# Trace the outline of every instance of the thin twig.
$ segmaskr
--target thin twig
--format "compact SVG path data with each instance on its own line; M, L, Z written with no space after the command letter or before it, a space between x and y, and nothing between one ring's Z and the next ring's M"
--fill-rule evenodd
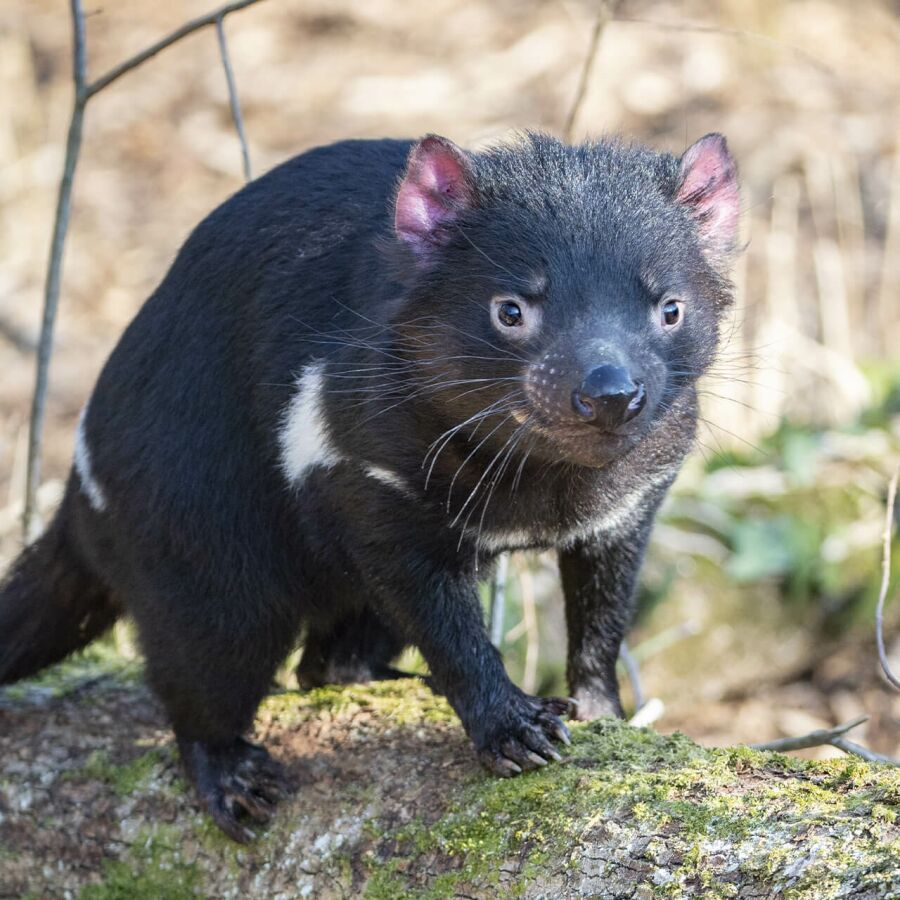
M602 36L609 21L615 16L620 0L600 0L598 12L592 29L588 49L582 67L576 92L565 123L563 132L567 144L573 141L574 128L584 102Z
M619 658L623 665L627 674L631 686L635 707L635 712L639 711L645 704L641 683L640 672L638 663L628 646L627 642L623 641L620 647Z
M889 484L883 541L882 576L876 612L876 640L880 664L885 676L894 687L900 689L900 681L890 668L885 648L883 632L883 610L890 583L891 561L891 544L893 529L894 509L900 474L900 466L898 466Z
M748 745L753 749L782 752L831 745L849 754L858 756L868 761L900 766L900 762L891 758L874 752L845 738L844 735L868 720L868 716L861 716L848 722L830 729L819 729L804 735L779 739L768 742Z
M46 398L50 360L52 355L54 328L59 302L63 253L70 218L73 181L82 140L84 110L89 95L86 88L86 53L84 17L80 0L71 0L70 5L73 28L73 67L74 99L67 139L64 167L59 189L45 286L42 325L38 347L35 384L31 410L23 528L26 542L33 540L40 529L37 499L41 470L41 441L46 410Z
M505 592L509 561L507 552L499 556L491 586L490 611L490 631L492 644L499 649L503 638Z
M522 686L526 693L534 693L537 688L537 674L540 645L532 574L526 560L521 555L518 559L519 580L521 595L523 617L526 633L526 651L523 669Z
M216 20L216 29L222 64L225 73L232 116L241 146L243 169L246 182L252 180L250 157L244 127L240 103L237 92L233 71L230 60L224 28L224 16L220 15Z
M91 83L87 88L87 96L91 97L128 72L134 69L166 48L192 33L205 27L212 25L229 14L255 4L261 0L236 0L213 11L186 23L154 44L124 61Z

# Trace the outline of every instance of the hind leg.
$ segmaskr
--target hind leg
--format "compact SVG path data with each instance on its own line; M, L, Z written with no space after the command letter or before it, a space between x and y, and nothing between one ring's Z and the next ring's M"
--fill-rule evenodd
M296 673L301 688L309 689L327 684L345 684L410 677L410 673L400 671L392 667L391 663L405 647L405 642L399 637L367 607L324 625L311 624Z
M287 792L287 780L281 766L261 747L249 743L243 736L250 729L258 705L268 689L275 671L293 643L297 627L285 603L261 601L259 595L212 602L197 591L182 590L180 595L143 592L132 606L146 658L149 681L164 704L172 723L186 773L202 804L219 827L236 841L246 842L255 837L247 822L267 822L275 804Z

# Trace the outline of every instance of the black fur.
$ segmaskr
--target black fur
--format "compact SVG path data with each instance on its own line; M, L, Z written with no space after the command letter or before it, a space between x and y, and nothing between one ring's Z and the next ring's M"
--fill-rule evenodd
M476 584L502 549L558 547L570 639L568 677L580 717L622 712L613 668L630 615L634 583L656 509L691 444L696 424L696 379L713 360L721 312L730 298L722 267L733 236L715 218L735 175L722 139L708 137L700 155L713 176L665 154L608 141L571 148L547 136L527 135L515 143L468 155L443 139L341 143L302 154L246 187L198 226L111 356L93 393L85 419L93 474L107 501L95 509L74 472L60 511L46 535L20 558L0 592L0 683L18 679L80 647L114 620L120 606L136 621L150 680L168 710L189 775L216 822L239 841L250 836L237 814L263 819L283 786L272 762L242 739L278 665L307 628L307 646L297 675L303 683L398 675L389 663L405 645L417 645L430 665L434 686L448 696L487 767L509 775L557 756L551 741L566 738L562 701L529 697L511 683L484 627ZM321 364L321 412L333 455L292 486L286 482L279 438L299 377L314 360ZM577 417L573 393L595 366L612 365L646 387L646 404L633 421L603 431ZM685 321L669 333L660 324L660 304L673 295L684 301ZM497 324L497 305L511 297L526 327Z

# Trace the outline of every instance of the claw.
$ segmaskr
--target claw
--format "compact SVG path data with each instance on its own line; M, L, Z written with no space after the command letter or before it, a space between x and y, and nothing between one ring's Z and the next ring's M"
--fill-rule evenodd
M512 777L522 773L522 768L510 759L502 758L495 763L494 771L502 777Z
M255 836L254 832L240 823L233 810L232 805L228 800L223 800L218 803L212 800L208 803L205 798L201 798L209 814L217 826L227 835L238 843L246 844L252 841Z
M503 756L513 761L524 770L528 770L545 765L548 761L520 741L513 738L509 738L500 745L500 750Z
M283 783L272 780L259 780L255 786L255 793L261 797L268 803L273 805L286 797L288 792L286 787Z
M238 805L255 821L261 823L267 823L270 819L274 808L273 804L269 803L265 798L248 787L239 793L235 793L230 796L233 802Z
M556 738L567 746L571 745L571 738L569 730L563 723L556 724L553 729L553 733Z
M512 777L521 773L523 770L517 763L503 755L498 751L484 750L479 753L479 758L484 767L493 773L501 777Z
M544 736L542 732L532 730L523 735L524 739L530 750L538 754L545 759L561 760L561 756Z

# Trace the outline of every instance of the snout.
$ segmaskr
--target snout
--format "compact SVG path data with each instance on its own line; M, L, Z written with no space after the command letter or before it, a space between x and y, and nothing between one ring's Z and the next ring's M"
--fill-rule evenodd
M613 365L602 365L591 370L580 386L573 390L571 396L571 407L580 421L605 430L610 430L625 424L638 416L646 404L647 395L643 381L633 379L625 368Z

